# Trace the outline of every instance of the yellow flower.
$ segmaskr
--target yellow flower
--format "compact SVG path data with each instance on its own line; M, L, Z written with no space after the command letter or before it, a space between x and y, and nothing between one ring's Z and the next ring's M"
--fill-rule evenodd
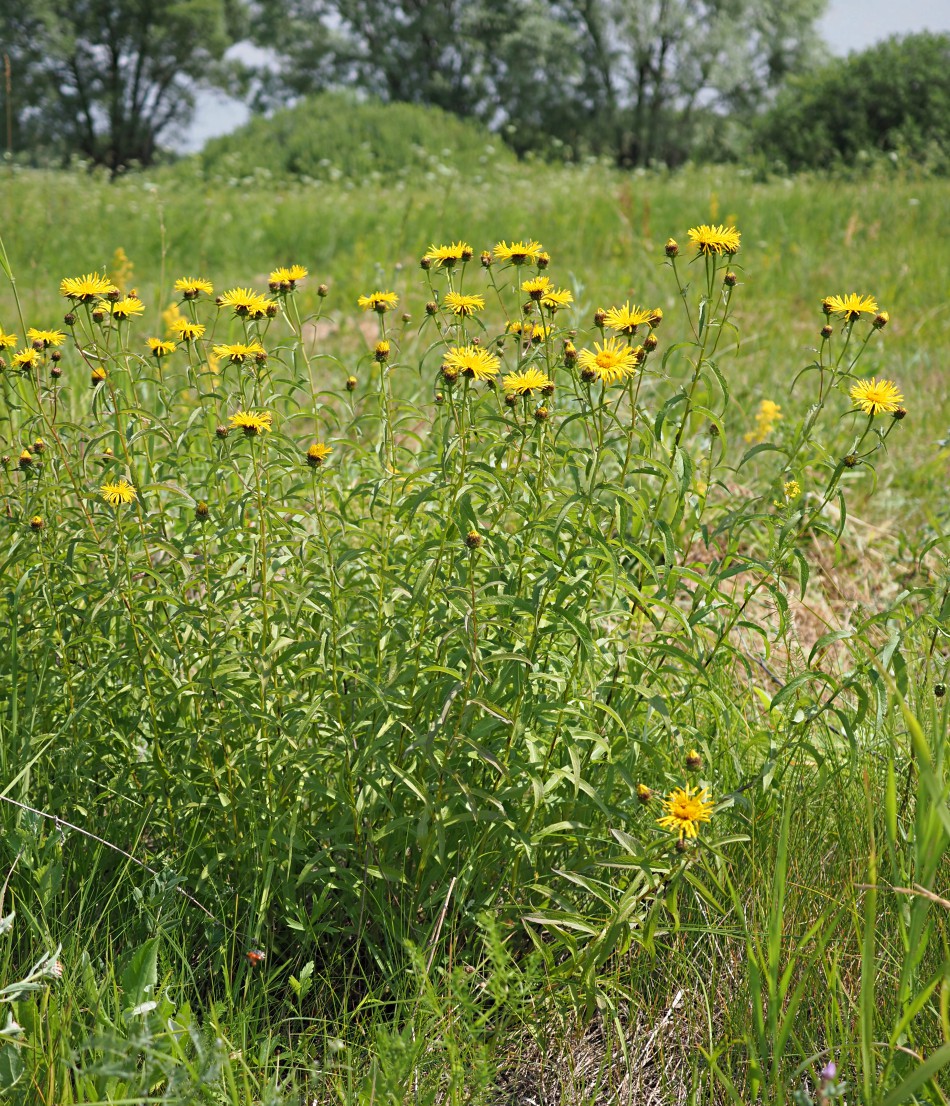
M708 797L707 789L687 787L674 789L664 801L663 806L666 814L657 821L659 825L677 834L680 839L697 837L699 824L710 821L714 804Z
M251 437L272 430L272 415L268 412L254 412L238 411L229 418L232 429L242 429L247 437Z
M872 376L871 380L857 381L852 387L849 394L857 409L872 417L881 413L892 413L898 410L904 397L897 387L893 382L886 380L877 381Z
M434 264L440 268L451 268L463 260L469 260L473 255L472 247L467 243L461 241L448 245L431 245L424 256L424 260Z
M708 255L714 253L718 255L726 254L733 255L737 253L740 247L741 234L735 228L703 224L689 230L688 234L691 241L702 255Z
M851 322L859 318L860 314L868 314L875 315L878 310L878 306L874 298L868 295L860 295L856 293L852 293L845 296L829 296L822 302L827 314L837 314Z
M260 343L255 341L249 344L239 343L217 345L213 346L213 354L220 357L229 359L231 363L242 364L248 357L255 357L266 356L264 348Z
M187 318L180 317L171 322L169 329L182 341L193 341L201 337L205 331L205 325L190 322Z
M791 501L797 498L801 493L801 488L799 483L795 480L785 481L783 485L783 492L787 500Z
M747 443L756 444L764 442L772 431L776 422L782 420L783 416L780 405L768 399L762 399L756 414L756 427L744 435L744 439Z
M107 483L101 486L100 491L105 501L115 508L123 504L128 504L137 498L137 492L133 485L124 477L120 477L117 481Z
M380 314L384 314L387 311L395 308L398 304L398 295L393 292L376 291L367 296L360 296L358 299L358 306L365 310L373 310Z
M485 307L485 300L480 294L466 295L449 291L444 298L443 303L445 307L457 316L470 316Z
M308 271L305 267L297 265L287 267L281 266L269 273L268 284L272 291L294 289L298 280L302 280L308 275Z
M578 363L582 370L586 370L605 385L609 385L625 380L635 371L637 364L637 352L616 338L607 338L603 345L595 343L595 351L583 350L578 353Z
M649 325L654 312L636 305L631 307L628 300L622 307L615 307L608 310L605 315L604 324L609 329L631 336L635 334L639 326L646 324Z
M64 297L84 302L112 294L117 293L118 289L113 282L106 277L99 274L87 274L77 278L66 278L61 281L60 292Z
M272 302L266 297L250 289L242 288L235 288L224 293L219 299L219 306L231 307L236 315L253 318L262 316L266 313L268 305Z
M12 358L13 365L18 368L34 368L38 365L40 357L39 352L32 348L19 350Z
M570 290L564 289L555 289L547 292L541 297L540 302L542 307L552 312L568 306L573 302L573 296Z
M507 395L519 395L526 396L531 394L534 389L541 389L550 386L552 382L545 373L535 368L529 368L518 372L513 372L506 375L503 379L503 389Z
M488 381L499 373L499 359L481 347L470 345L461 347L455 347L447 353L444 359L444 365L457 374L465 374L479 381Z
M175 351L176 347L175 342L163 340L150 336L147 340L147 345L154 356L159 358L167 355Z
M516 320L509 322L506 326L506 332L516 334L521 334L526 340L539 341L545 337L546 332L544 326L528 321L523 322Z
M332 448L322 443L313 443L308 449L306 454L307 464L311 467L318 467L322 466L331 453Z
M112 259L109 276L121 293L127 286L131 281L134 273L134 265L120 245L114 252Z
M101 366L97 366L91 370L91 384L94 386L106 380L107 376L106 370Z
M531 299L539 300L544 295L553 289L552 283L549 277L545 276L539 276L524 281L521 286L521 291L529 295Z
M196 299L202 293L206 294L210 296L213 292L213 286L211 282L202 278L187 277L177 279L174 284L174 290L181 293L184 299Z
M57 330L40 330L33 328L29 328L27 332L27 338L32 343L41 342L44 348L48 348L51 346L57 347L65 341L65 334Z
M124 320L143 314L145 309L143 302L133 295L114 301L100 301L97 305L99 309L110 313L117 319Z
M496 244L493 251L494 260L503 262L507 261L517 266L530 262L536 262L543 251L540 242L532 240L513 242L509 245L506 241L501 241Z
M0 328L0 349L14 348L18 340L18 336L15 334L9 334L4 332L2 328Z

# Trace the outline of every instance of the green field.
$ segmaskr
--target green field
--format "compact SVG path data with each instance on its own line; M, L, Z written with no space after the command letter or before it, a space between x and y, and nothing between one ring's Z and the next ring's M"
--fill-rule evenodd
M597 165L568 169L505 162L444 167L411 184L219 179L190 162L117 181L12 168L0 176L3 243L13 280L0 287L0 327L71 330L20 370L4 350L0 687L0 919L15 914L0 937L0 1094L13 1102L418 1103L901 1103L945 1101L950 1047L948 880L946 474L950 409L942 386L950 343L949 186L936 179L758 180L736 168L630 176ZM584 379L585 352L604 342L593 312L629 301L664 313L628 339L645 347L614 384ZM183 275L267 294L269 271L297 263L310 273L259 322L172 289ZM552 257L546 274L574 303L548 316L519 289L539 268L479 264L482 249L537 238ZM98 271L142 297L142 317L112 323L59 293L60 280ZM694 842L658 824L663 796L686 785L706 789L714 808ZM855 413L849 387L872 376L897 382L907 418ZM494 386L439 371L447 352L472 342L500 363ZM686 232L701 223L735 225L743 236L736 256L697 256ZM885 328L822 313L823 298L868 293L890 317ZM208 330L157 360L144 339L165 336L171 307ZM475 256L447 273L418 263L430 245L464 240ZM474 317L452 316L443 297L449 286L487 300ZM522 345L505 321L547 319L548 334ZM356 299L380 289L400 297L392 312L360 311ZM522 396L502 379L531 369L551 380ZM128 477L137 496L111 507L98 489ZM783 416L755 443L761 401L780 403ZM241 434L237 412L268 412L272 428ZM261 346L261 356L217 353L236 343ZM333 451L308 465L312 443Z

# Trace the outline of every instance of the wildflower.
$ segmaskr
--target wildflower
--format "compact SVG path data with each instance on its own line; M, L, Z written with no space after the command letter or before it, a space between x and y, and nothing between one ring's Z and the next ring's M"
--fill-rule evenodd
M348 376L345 383L346 390L350 392L354 391L357 386L358 382L356 376Z
M169 355L177 348L175 342L163 340L150 336L147 340L147 344L151 353L157 358Z
M255 357L259 359L262 354L266 359L266 353L262 345L256 341L249 344L239 343L215 345L212 350L215 356L226 358L233 364L242 364L250 357Z
M846 468L855 468L859 463L859 457L854 452L844 456L843 463Z
M562 308L569 306L573 301L573 296L570 290L564 289L554 289L544 294L541 298L540 302L542 307L553 313Z
M39 354L37 350L31 348L18 351L13 357L12 360L14 367L22 369L31 368L36 368L39 362Z
M256 318L262 317L266 312L271 301L266 297L247 288L235 288L226 292L217 299L218 306L225 307L231 307L236 316Z
M485 308L485 300L480 294L464 295L459 293L451 292L446 294L443 301L444 306L454 314L460 317L470 316Z
M595 343L595 352L588 350L581 350L578 354L578 363L582 369L590 370L596 379L607 385L623 381L634 372L637 362L637 354L630 347L623 345L619 339L607 338L603 345Z
M651 330L657 328L663 320L663 312L661 308L656 308L651 311L648 321Z
M551 260L550 254L543 250L537 255L536 264L539 270L544 270L548 268Z
M430 245L423 259L439 268L448 269L452 268L461 261L470 259L473 255L472 247L466 243L460 241L449 245Z
M523 322L516 320L506 323L506 332L516 334L521 334L523 338L529 341L537 342L543 339L546 333L544 327L529 320Z
M218 439L223 440L227 438L230 432L228 427L222 424L218 424L215 429L215 432Z
M253 437L272 429L272 415L268 412L253 412L239 411L229 417L231 428L243 430L247 437Z
M124 504L128 504L137 498L137 492L133 485L124 477L120 477L117 481L107 483L101 486L100 491L104 500L114 508Z
M872 326L876 329L880 330L887 326L889 321L889 314L885 311L881 311L876 315L872 321Z
M29 519L29 525L34 532L40 532L45 526L45 521L41 516L35 515Z
M563 356L565 366L572 367L577 363L577 351L572 341L566 340L564 344Z
M365 310L372 310L380 314L384 314L398 305L398 295L394 292L376 291L367 296L360 296L357 302L359 307Z
M46 449L46 442L41 438L37 438L34 442L32 448L35 453L43 454Z
M464 374L479 381L489 381L499 373L499 359L484 349L473 345L452 348L445 356L444 365L457 374Z
M313 443L308 449L306 454L307 464L314 468L322 466L331 453L332 448L322 443Z
M635 305L631 308L628 301L624 303L623 307L609 309L605 314L604 325L611 330L631 336L635 334L639 326L649 323L652 314L650 310Z
M740 247L740 232L732 228L703 224L697 227L691 228L688 233L691 243L697 247L699 253L705 255L715 254L720 256L724 254L733 255L737 253Z
M506 396L528 396L536 389L542 389L552 383L545 373L535 368L528 368L518 372L513 372L506 375L503 380L503 388Z
M317 289L317 293L321 298L325 298L329 292L329 288L327 284L321 283Z
M801 493L801 488L799 483L795 479L784 482L783 487L783 493L787 501L795 500Z
M381 340L374 346L374 358L377 363L382 364L389 360L391 349L390 342L387 340Z
M551 280L546 276L540 276L523 281L521 285L521 291L528 295L532 299L536 301L540 301L543 295L552 290L553 286Z
M2 327L0 327L0 349L15 348L19 337L15 334L8 334L3 331Z
M142 301L133 295L112 302L103 300L97 304L97 308L106 313L110 313L119 320L126 320L134 316L142 315L145 309Z
M700 770L703 766L703 760L701 754L695 749L691 749L687 754L685 758L685 765L687 769L693 771Z
M849 394L857 409L872 417L881 413L892 413L898 410L900 404L904 397L893 382L886 380L877 381L873 378L857 382L851 387Z
M114 283L106 277L99 274L88 274L77 278L66 278L61 281L60 292L62 296L82 302L87 302L105 296L118 293L118 289Z
M33 328L29 328L27 332L27 337L29 342L38 348L46 349L52 346L56 347L62 344L65 340L65 334L57 330L40 330Z
M833 335L834 331L833 327L829 324L825 324L821 329L820 333L823 339L828 339Z
M646 785L642 783L638 783L636 787L636 795L640 803L645 805L649 803L653 796L652 790Z
M201 324L191 322L183 317L171 321L170 328L173 333L177 335L180 341L193 341L201 337L205 331L205 326Z
M107 376L105 368L98 366L91 370L91 384L94 386L106 380Z
M21 469L27 469L33 465L33 457L28 448L24 448L18 458L18 462Z
M664 801L663 806L666 814L658 820L658 824L672 832L677 833L681 841L685 838L697 838L699 824L710 821L714 803L708 799L707 789L687 787L674 789Z
M544 405L540 405L534 412L534 419L539 422L546 421L549 417L550 413L548 407Z
M480 261L483 267L487 269L493 264L493 257L491 251L485 250L480 255Z
M726 287L732 288L736 286L738 279L736 273L730 270L726 272L723 278L723 282Z
M878 311L878 306L874 298L868 295L860 295L856 293L851 293L845 296L831 296L823 300L823 309L826 314L836 314L851 322L857 320L861 314L868 314L875 315Z
M478 549L483 543L483 538L478 532L473 529L466 534L465 543L468 548L472 550Z
M268 284L272 291L280 291L295 290L296 282L303 279L308 275L308 271L305 267L298 265L294 265L287 267L279 267L269 274Z
M904 406L899 406L892 412L892 416L895 420L899 421L905 418L907 414L907 410Z
M776 422L782 420L783 416L780 405L768 399L762 399L755 417L756 423L755 428L745 434L744 439L747 443L756 444L764 442L772 431Z
M203 293L209 296L213 294L213 286L211 282L203 278L186 277L177 279L174 283L174 290L181 293L183 298L187 300L192 300L196 299Z
M540 242L532 240L513 242L509 245L506 241L501 241L495 245L493 253L494 260L502 262L509 262L515 266L519 266L529 262L536 262L543 251Z
M679 252L679 246L675 239L669 238L665 245L665 250L666 256L672 258L677 256Z
M594 312L593 321L594 325L599 328L603 328L605 324L607 313L603 308L599 308Z
M644 340L643 348L646 353L651 352L657 348L658 344L658 340L654 334L650 332Z

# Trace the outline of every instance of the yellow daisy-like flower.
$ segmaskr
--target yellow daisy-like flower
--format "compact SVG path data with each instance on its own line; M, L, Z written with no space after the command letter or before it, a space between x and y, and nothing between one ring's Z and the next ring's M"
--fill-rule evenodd
M536 389L542 389L551 385L552 381L544 372L532 367L521 371L507 374L503 379L503 388L506 395L515 395L528 396Z
M98 309L111 313L116 319L126 320L134 316L142 315L145 309L144 304L135 296L128 296L114 302L102 300L97 305Z
M12 358L13 365L18 368L34 368L39 364L40 356L38 351L32 348L19 350Z
M482 347L470 345L461 347L455 347L447 353L444 359L444 364L457 373L467 375L479 381L488 381L499 373L499 359Z
M238 411L229 418L231 429L242 429L247 437L253 437L272 429L272 415L268 412L254 412Z
M691 241L697 248L700 254L706 255L713 254L720 255L724 254L733 255L737 253L740 247L741 234L734 228L717 225L702 224L689 230L688 234Z
M27 338L32 343L41 343L44 348L57 347L61 345L65 340L65 334L57 330L39 330L35 328L29 328L27 332Z
M531 278L524 281L521 286L521 291L527 294L533 299L540 300L543 295L553 290L553 286L549 277L541 275L537 277Z
M0 349L12 348L16 346L18 339L18 335L5 333L1 327L0 329Z
M107 374L105 369L101 366L97 366L91 370L91 382L94 387L107 379Z
M137 498L137 492L133 485L123 476L112 482L108 482L101 486L100 491L104 500L114 508L130 503Z
M312 443L308 449L306 454L307 464L311 467L321 467L332 452L332 448L322 443Z
M535 263L543 251L541 244L535 240L513 242L509 244L503 240L496 244L493 251L494 260L501 262L509 262L517 266L530 262Z
M860 295L856 293L852 293L845 296L829 296L823 302L823 306L828 314L836 314L852 322L859 318L861 314L868 314L875 315L879 308L874 298L869 295Z
M308 268L298 265L278 267L269 274L268 283L272 290L286 286L288 290L295 288L296 282L305 278L308 274Z
M147 344L151 353L158 358L171 354L177 347L175 342L163 340L150 336L147 340Z
M226 358L232 363L243 364L247 358L252 357L267 356L263 347L259 342L253 342L249 344L239 343L217 345L213 346L213 354L219 357Z
M188 341L193 341L201 337L205 331L205 325L194 323L183 317L179 317L171 322L169 329L178 336L179 340Z
M608 310L604 318L604 325L611 330L631 336L635 334L640 325L649 325L654 314L653 309L646 309L635 305L631 307L628 300L622 307L615 307Z
M587 370L605 385L616 383L624 380L635 371L637 364L637 352L616 338L607 338L603 345L595 342L595 351L581 350L578 354L578 363L582 370Z
M235 288L224 293L218 300L219 307L231 307L236 315L247 317L258 317L266 313L266 308L271 301L266 297L250 289L244 288Z
M398 305L399 298L397 294L393 292L376 291L367 296L360 296L357 301L359 307L365 310L373 310L380 314L384 314Z
M762 399L756 414L756 428L744 434L744 439L747 443L756 444L764 442L772 431L776 423L784 418L780 405L769 399Z
M423 259L441 268L452 268L461 261L470 259L473 255L472 247L467 243L461 241L448 245L430 245Z
M211 282L203 278L186 277L177 279L174 284L174 290L181 293L184 299L195 299L202 293L210 296L213 292L213 286Z
M547 292L541 297L540 302L541 306L549 311L554 312L568 306L573 303L573 296L571 291L566 289L555 289Z
M707 789L694 788L687 786L672 791L664 801L663 807L666 812L658 821L659 825L678 835L680 839L697 837L700 824L710 821L715 803L708 798Z
M448 292L443 300L444 306L456 316L470 316L479 311L484 309L485 305L484 298L479 294L468 295L452 292Z
M881 413L892 413L898 410L904 397L895 384L888 380L877 381L873 378L857 382L851 387L849 394L857 409L872 417Z
M61 281L60 292L64 297L84 302L119 292L117 286L106 277L96 273L92 273L76 278L66 278Z

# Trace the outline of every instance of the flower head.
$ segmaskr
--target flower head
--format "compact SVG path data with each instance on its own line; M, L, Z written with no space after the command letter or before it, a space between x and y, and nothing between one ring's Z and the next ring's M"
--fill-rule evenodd
M443 302L444 306L455 315L461 317L470 316L485 308L485 302L483 297L477 294L469 295L454 292L450 292L445 295Z
M509 396L525 396L530 395L534 389L542 390L552 385L552 380L543 372L533 367L517 372L507 373L502 382L505 393Z
M541 306L553 313L562 308L569 306L573 301L573 296L571 291L566 289L551 289L543 294L540 300Z
M272 301L265 296L246 288L236 288L228 291L219 297L218 304L224 307L231 307L237 316L256 318L263 317Z
M226 358L233 364L242 364L249 358L258 358L262 355L266 357L265 351L262 345L256 341L249 344L239 343L215 345L213 349L213 354L219 357Z
M636 351L615 338L607 338L603 345L595 342L595 351L581 350L578 354L578 363L582 370L587 370L606 386L627 379L634 371L638 362Z
M509 262L517 266L530 262L536 262L543 252L541 244L534 240L513 242L509 245L504 239L496 244L493 251L493 257L495 261L504 262Z
M18 368L35 368L39 364L40 356L38 351L32 348L27 348L16 352L13 356L12 361L13 365Z
M101 300L97 305L100 310L112 314L116 319L124 320L143 314L145 309L142 301L133 295L114 301Z
M836 314L850 322L856 321L862 313L874 315L878 312L878 306L874 298L868 295L860 295L856 293L851 293L845 296L838 295L827 297L823 302L823 307L827 314Z
M35 328L29 328L27 332L27 337L31 344L41 344L43 348L56 347L60 346L65 340L65 334L57 330L39 330Z
M66 278L61 281L60 292L64 297L84 302L118 293L118 289L114 283L106 277L94 272L77 278Z
M790 480L783 483L783 493L787 501L795 500L801 493L801 487L797 480Z
M772 431L776 422L784 418L780 405L769 399L762 399L756 414L756 427L745 434L744 439L748 444L763 443Z
M19 337L15 334L9 334L5 332L0 327L0 349L14 348L17 343Z
M196 299L202 293L210 296L213 292L213 286L211 282L202 278L187 277L177 279L174 284L174 290L180 292L185 299Z
M553 289L553 285L549 277L542 275L523 281L521 285L521 291L534 300L540 300L542 296Z
M172 321L170 325L170 329L180 340L187 341L193 341L201 337L205 331L205 326L201 324L191 322L183 316Z
M365 310L373 310L382 315L397 306L399 298L395 292L376 291L367 296L360 296L357 301L359 307Z
M311 467L318 467L322 466L331 453L332 448L322 443L312 443L308 449L306 454L307 464Z
M123 504L128 504L137 498L137 492L133 485L123 476L112 482L108 482L101 486L100 491L104 500L110 505L115 508Z
M499 373L499 359L482 347L471 345L452 348L444 357L444 365L457 374L465 374L479 381L488 381Z
M307 268L299 265L294 265L287 267L279 267L269 274L268 284L272 291L282 291L295 289L297 281L304 279L308 274Z
M91 382L94 387L107 379L107 374L105 368L101 366L97 366L91 369Z
M741 234L737 230L720 225L719 226L703 224L689 230L688 234L691 242L696 246L700 254L706 255L713 254L720 255L724 254L733 255L737 253L740 247Z
M898 410L904 397L895 384L888 380L877 381L874 377L870 379L856 382L851 388L849 394L857 409L872 417L881 413L892 413Z
M605 315L604 324L607 328L632 337L640 325L649 324L654 311L634 305L632 308L627 300L622 307L615 307L608 310Z
M714 804L708 797L708 789L688 786L674 789L664 801L663 807L666 812L658 821L659 825L678 835L680 839L697 837L699 824L710 821Z
M470 259L473 255L472 247L467 243L461 241L448 245L431 245L424 256L425 260L438 267L447 269L452 268L461 261Z
M175 342L160 339L153 337L148 337L147 342L150 351L156 358L160 358L174 352L177 347Z
M231 428L243 430L246 436L253 437L272 429L272 415L268 412L253 412L239 411L229 417Z

